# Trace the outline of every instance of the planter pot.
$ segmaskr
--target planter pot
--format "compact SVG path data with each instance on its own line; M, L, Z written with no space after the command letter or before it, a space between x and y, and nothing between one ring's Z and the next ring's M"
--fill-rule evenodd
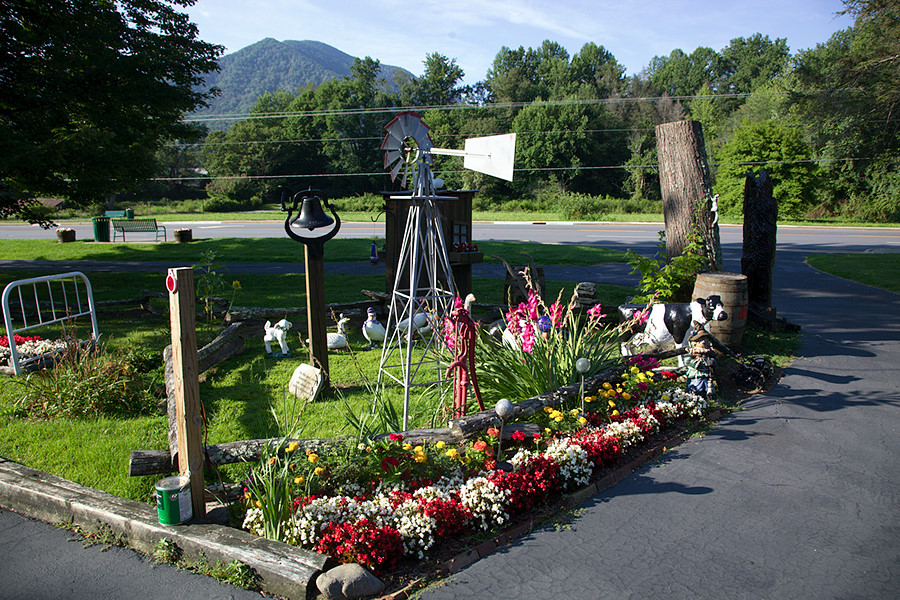
M174 234L176 242L181 243L187 243L192 241L192 229L175 229Z
M74 242L76 239L76 233L73 229L73 231L57 231L57 235L59 243L65 243Z

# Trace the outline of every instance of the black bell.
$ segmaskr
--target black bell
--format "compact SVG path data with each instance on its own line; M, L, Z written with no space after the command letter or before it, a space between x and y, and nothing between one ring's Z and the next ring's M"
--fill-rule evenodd
M306 228L311 231L318 228L328 226L334 224L334 219L327 215L323 210L319 196L307 196L303 198L300 213L291 223L291 227Z

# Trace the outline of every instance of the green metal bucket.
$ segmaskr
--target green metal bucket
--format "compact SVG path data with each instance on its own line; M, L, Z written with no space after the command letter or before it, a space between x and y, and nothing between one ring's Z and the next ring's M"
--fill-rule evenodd
M169 525L180 524L189 520L193 517L192 508L190 482L189 476L173 476L161 480L155 485L158 517L160 523Z

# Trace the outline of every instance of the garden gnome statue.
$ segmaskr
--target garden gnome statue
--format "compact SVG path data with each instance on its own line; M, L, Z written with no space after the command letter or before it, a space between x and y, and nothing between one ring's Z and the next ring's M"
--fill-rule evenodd
M697 394L704 398L710 397L714 394L712 379L715 360L711 342L711 336L706 330L702 330L692 336L689 342L689 351L684 360L686 370L687 384L686 388L688 392Z
M450 377L452 371L454 379L454 390L453 394L454 402L453 418L465 416L468 386L470 381L481 412L485 410L475 372L475 349L476 327L470 316L467 308L475 298L471 294L467 297L465 305L457 298L449 320L449 329L448 344L454 352L454 361L448 366L446 376Z

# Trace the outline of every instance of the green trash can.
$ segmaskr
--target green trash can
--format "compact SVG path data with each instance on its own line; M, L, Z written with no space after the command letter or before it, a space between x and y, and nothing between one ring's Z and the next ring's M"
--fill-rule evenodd
M110 242L110 217L96 217L92 219L94 241L99 242Z
M134 217L134 210L131 208L126 208L125 211L125 218L130 220L135 218Z

